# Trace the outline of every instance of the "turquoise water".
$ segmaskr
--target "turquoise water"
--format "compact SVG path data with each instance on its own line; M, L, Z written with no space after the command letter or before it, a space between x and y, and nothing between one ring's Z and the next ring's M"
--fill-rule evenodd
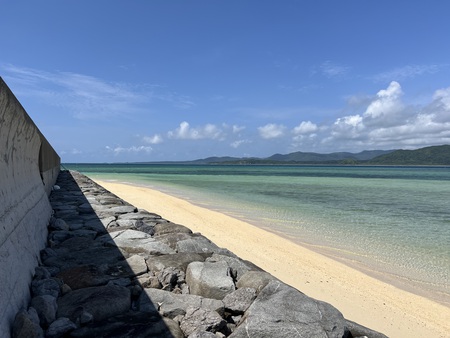
M450 167L358 167L336 166L221 166L110 164L85 164L81 165L65 165L70 169L77 170L93 178L126 182L149 186L192 201L197 204L220 211L283 235L317 250L369 271L387 276L391 279L432 290L450 294Z

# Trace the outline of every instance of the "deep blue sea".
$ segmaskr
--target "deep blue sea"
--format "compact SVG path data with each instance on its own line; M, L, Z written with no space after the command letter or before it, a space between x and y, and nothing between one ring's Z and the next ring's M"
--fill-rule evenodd
M382 275L388 279L443 293L450 294L450 167L286 166L193 165L131 164L66 164L67 168L79 171L95 179L110 180L147 186L189 200L193 203L219 211L282 235L302 244L378 276Z

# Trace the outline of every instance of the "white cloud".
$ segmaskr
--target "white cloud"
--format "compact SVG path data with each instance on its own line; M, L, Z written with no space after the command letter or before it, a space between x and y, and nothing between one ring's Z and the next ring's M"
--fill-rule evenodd
M232 132L234 133L238 133L244 130L247 127L243 126L233 125L232 128Z
M247 144L252 143L252 141L247 139L242 139L244 140L239 140L235 141L230 144L231 147L236 149L237 148L241 146L243 144Z
M121 147L122 146L113 147L105 146L108 151L112 151L116 156L121 154L124 153L141 153L139 152L151 153L153 150L153 148L149 146L141 146Z
M152 136L145 136L143 137L143 141L150 144L159 144L163 142L163 139L161 135L157 134L156 134Z
M188 139L192 140L205 139L221 139L223 135L222 130L213 124L206 124L205 126L194 128L191 127L188 122L184 121L180 123L180 126L173 131L168 131L168 137L174 139Z
M371 102L364 113L364 118L378 119L382 117L384 123L387 123L387 120L397 122L397 119L392 117L401 112L404 107L401 101L402 92L400 84L398 82L392 81L389 85L387 89L380 90L377 94L377 98Z
M269 139L278 138L283 136L286 128L284 125L276 124L268 124L266 125L261 127L257 127L260 135L263 139Z
M293 129L293 133L296 135L303 134L310 134L315 132L318 130L318 126L310 121L303 121L297 126Z

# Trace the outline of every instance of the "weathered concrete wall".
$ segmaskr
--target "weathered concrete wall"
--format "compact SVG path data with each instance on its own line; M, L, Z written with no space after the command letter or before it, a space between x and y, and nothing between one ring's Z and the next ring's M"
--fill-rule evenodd
M11 324L17 311L28 304L29 298L29 285L39 258L39 251L45 247L47 235L47 226L52 210L48 198L51 188L56 180L60 165L60 158L30 118L4 81L0 77L0 337L9 337Z

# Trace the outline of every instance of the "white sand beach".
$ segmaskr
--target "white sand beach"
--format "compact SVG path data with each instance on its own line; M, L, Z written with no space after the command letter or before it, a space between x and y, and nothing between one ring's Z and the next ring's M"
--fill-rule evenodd
M197 206L187 201L149 188L119 183L94 180L99 184L118 196L139 208L145 209L173 222L185 225L194 232L199 232L221 247L227 248L243 259L249 260L286 283L296 288L309 296L330 303L342 312L346 318L393 337L450 337L450 308L418 295L408 292L369 276L351 267L292 242L287 239L242 221L212 210Z

